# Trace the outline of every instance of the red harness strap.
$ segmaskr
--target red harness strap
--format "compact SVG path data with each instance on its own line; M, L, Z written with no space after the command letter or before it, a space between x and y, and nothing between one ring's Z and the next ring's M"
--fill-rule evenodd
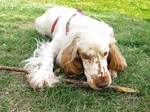
M78 14L73 14L68 21L66 25L66 36L68 34L69 30L70 20L71 22L72 17L76 16ZM53 33L56 25L60 17L60 15L54 22L51 29L51 35ZM78 8L76 8L77 12L78 12L82 14L83 14L82 10Z
M70 20L71 22L72 17L76 16L78 14L73 14L68 21L66 25L66 36L68 34L69 30Z
M54 22L51 29L51 33L53 33L56 25L60 16L54 21Z

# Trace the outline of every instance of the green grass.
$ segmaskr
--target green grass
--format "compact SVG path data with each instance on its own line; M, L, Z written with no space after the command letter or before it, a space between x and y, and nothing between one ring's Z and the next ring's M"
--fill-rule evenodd
M23 67L21 61L28 58L32 54L36 47L36 43L34 38L41 39L47 39L47 37L42 37L35 29L34 25L34 21L37 17L41 15L48 9L53 6L57 5L61 5L71 7L80 7L84 11L86 15L90 15L91 17L100 18L102 19L114 28L115 34L117 38L118 43L117 44L119 48L127 60L128 65L127 69L123 72L121 72L117 78L113 80L113 85L120 85L130 87L136 89L140 91L139 93L122 93L107 89L101 91L97 91L90 89L85 88L81 88L63 83L60 85L53 88L46 88L45 91L35 93L32 89L27 82L24 74L20 73L4 71L0 71L0 111L3 112L15 111L22 112L91 112L149 112L150 110L150 50L150 0L96 0L92 1L88 0L84 0L80 1L76 0L69 0L71 1L62 0L0 0L0 65L14 66ZM59 75L66 74L63 72L56 74Z

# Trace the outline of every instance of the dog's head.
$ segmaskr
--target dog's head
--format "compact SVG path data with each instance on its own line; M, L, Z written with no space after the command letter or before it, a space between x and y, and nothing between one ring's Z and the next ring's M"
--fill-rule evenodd
M92 88L97 89L107 87L109 84L110 86L111 81L111 77L109 72L107 68L107 59L109 52L109 43L105 43L104 41L104 43L94 42L89 43L83 42L80 46L78 50L79 57L81 58L83 67L84 69L84 74L86 75L87 79L87 81Z
M65 70L66 72L76 74L80 74L84 73L87 78L87 81L92 88L98 90L105 87L109 86L111 83L111 77L109 72L108 69L108 58L109 56L109 61L113 61L115 60L111 59L110 50L110 44L113 43L114 43L115 39L110 35L103 35L106 37L96 37L94 34L93 36L85 33L76 33L71 35L67 38L73 38L67 46L63 49L61 54L60 61L59 61L61 65ZM114 62L109 62L110 63L112 64Z

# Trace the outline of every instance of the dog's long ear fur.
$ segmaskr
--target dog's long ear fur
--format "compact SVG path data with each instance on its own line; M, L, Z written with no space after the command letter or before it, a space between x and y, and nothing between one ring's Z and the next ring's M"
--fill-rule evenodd
M60 64L64 69L67 73L80 74L82 74L84 71L83 67L82 62L78 54L78 48L77 48L78 46L76 44L76 37L72 42L67 48L63 50L61 57Z
M108 68L109 70L113 70L117 71L124 70L126 67L127 66L126 61L125 59L119 51L117 47L114 42L113 42L109 44L110 51L108 57Z

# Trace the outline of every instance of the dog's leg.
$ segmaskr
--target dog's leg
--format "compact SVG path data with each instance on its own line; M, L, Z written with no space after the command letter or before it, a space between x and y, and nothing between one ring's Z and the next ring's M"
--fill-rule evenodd
M25 65L25 67L29 72L28 76L27 74L27 79L31 86L31 87L36 88L42 88L44 84L49 87L53 87L55 83L59 82L59 78L61 77L56 77L54 73L53 72L53 68L54 58L56 54L59 49L59 45L58 45L57 41L54 41L50 42L38 42L38 44L37 48L34 53L34 55L30 58L24 61L28 64Z
M111 75L112 80L113 79L117 77L117 71L110 69L109 72Z

